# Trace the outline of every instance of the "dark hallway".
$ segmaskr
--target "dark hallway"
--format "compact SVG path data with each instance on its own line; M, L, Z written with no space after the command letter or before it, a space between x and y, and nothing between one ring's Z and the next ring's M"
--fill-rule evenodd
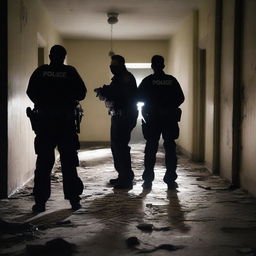
M256 122L256 71L256 0L82 0L1 0L0 49L1 54L0 69L0 255L62 255L117 256L144 255L165 256L170 255L191 256L256 256L256 173L256 142L255 138ZM184 93L185 100L181 107L180 134L176 142L179 151L177 189L168 191L166 185L162 180L165 172L164 154L162 150L157 154L156 177L151 191L142 191L142 178L145 141L142 137L140 121L133 131L131 158L135 177L134 189L114 191L106 182L116 176L109 144L110 138L110 117L103 103L96 99L94 89L110 82L112 75L109 69L110 59L109 54L110 50L125 57L125 62L133 67L147 65L147 72L152 73L150 66L151 57L157 54L165 58L164 72L177 78ZM46 206L46 212L34 216L31 209L34 201L32 193L36 156L34 149L34 135L25 108L34 106L26 94L30 75L40 65L49 63L49 53L52 46L57 44L63 45L67 51L66 64L76 68L88 90L86 98L80 102L84 111L79 137L82 148L79 152L80 165L77 169L85 185L81 200L82 208L75 212L71 211L69 203L63 199L62 179L59 162L56 163L52 179L52 194ZM107 21L109 12L118 13L118 21L112 28ZM132 71L136 77L137 71L135 67Z

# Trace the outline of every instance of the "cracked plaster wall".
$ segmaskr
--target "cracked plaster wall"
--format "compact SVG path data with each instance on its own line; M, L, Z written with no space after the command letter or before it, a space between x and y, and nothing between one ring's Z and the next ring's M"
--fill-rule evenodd
M232 154L233 140L232 136L233 130L232 124L233 106L234 102L233 101L234 72L234 40L235 4L235 0L226 0L228 1L223 1L222 40L221 70L221 97L220 102L221 106L220 121L220 165L221 175L231 181L232 177Z

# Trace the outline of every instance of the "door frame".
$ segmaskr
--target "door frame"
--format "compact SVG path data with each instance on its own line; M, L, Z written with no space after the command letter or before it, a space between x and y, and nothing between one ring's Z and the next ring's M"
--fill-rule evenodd
M0 120L0 133L1 137L0 144L0 198L6 198L8 193L8 46L8 15L7 0L0 0L0 39L1 37L0 44Z
M242 112L242 77L241 79L242 73L242 51L243 43L242 39L243 27L243 22L244 16L243 18L244 2L241 0L235 0L235 13L234 36L234 63L233 82L234 80L233 89L233 127L232 131L233 131L232 137L233 141L232 152L232 183L239 188L240 184L240 180L241 158L241 134Z

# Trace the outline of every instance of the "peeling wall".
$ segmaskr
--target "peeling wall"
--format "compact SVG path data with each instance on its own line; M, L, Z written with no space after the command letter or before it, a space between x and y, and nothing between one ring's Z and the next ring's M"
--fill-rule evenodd
M25 93L30 75L37 66L37 33L39 32L44 39L47 53L53 44L61 42L60 38L53 26L45 10L38 0L13 0L8 2L8 91L8 178L8 194L13 192L31 177L35 166L35 155L33 147L34 136L28 119L25 112L26 107L32 105Z
M82 102L83 108L85 112L85 116L82 121L81 126L80 141L84 142L95 141L109 141L110 121L110 117L107 113L107 109L102 101L95 97L94 89L105 84L109 84L112 76L109 69L110 59L108 55L110 45L109 41L99 40L65 40L64 43L68 53L68 63L76 68L85 82L88 91L86 99ZM127 63L141 63L150 62L153 55L158 54L162 55L167 58L168 40L150 41L127 41L114 41L114 50L116 54L124 55Z
M256 24L255 16L256 10L256 0L244 0L244 22L243 41L242 64L242 78L243 94L242 129L242 134L241 139L242 143L241 154L241 169L240 174L241 182L241 186L246 189L250 192L256 195L256 174L255 170L256 166L256 141L255 137L256 125L256 106L255 108L256 91Z
M235 0L227 0L223 1L222 26L222 40L221 73L221 97L220 101L221 106L220 121L220 174L224 177L231 181L232 179L232 166L233 128L233 123L232 125L233 117L233 97L234 75L234 28Z

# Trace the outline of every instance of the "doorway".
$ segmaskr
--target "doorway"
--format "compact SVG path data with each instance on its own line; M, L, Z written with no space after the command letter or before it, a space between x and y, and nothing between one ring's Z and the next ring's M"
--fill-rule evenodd
M205 158L205 121L206 91L206 50L204 49L199 49L199 74L198 78L199 78L197 94L197 113L198 117L197 128L197 143L196 158L195 160L202 162L204 162Z
M0 198L4 198L7 197L8 163L7 164L8 158L8 137L7 116L7 112L8 102L7 104L8 96L8 69L7 71L8 63L8 56L7 39L8 35L7 28L7 0L2 0L0 3L0 38L1 36L0 45L0 92L0 135L1 133L0 147Z
M199 160L203 162L205 159L205 120L206 92L206 50L204 49L200 49L199 54L199 94L200 92L199 101L200 106L199 109Z
M46 43L46 42L40 33L38 31L37 36L37 61L38 67L44 64L45 64L45 49L47 44Z
M38 67L44 64L45 64L44 56L44 52L45 48L44 47L40 47L39 45L38 50Z

